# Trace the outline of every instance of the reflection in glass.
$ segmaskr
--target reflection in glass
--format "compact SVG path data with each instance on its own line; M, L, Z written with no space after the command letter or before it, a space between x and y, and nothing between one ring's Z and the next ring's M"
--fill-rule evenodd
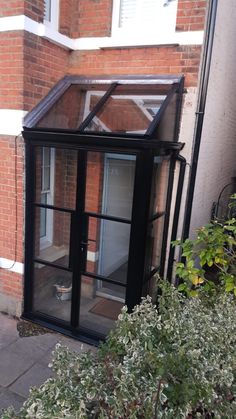
M101 293L101 286L100 281L90 278L86 276L82 276L81 289L80 316L80 327L87 329L101 335L106 335L114 326L115 321L120 313L124 303L115 297L110 294ZM123 293L123 298L125 298L125 287Z
M124 133L145 134L150 124L155 116L158 112L166 96L155 93L155 90L149 92L150 89L146 88L145 94L138 94L137 90L125 92L121 94L117 88L113 94L112 94L101 108L96 114L90 123L85 129L85 131L107 132ZM93 94L90 99L93 108L98 101L99 96Z
M100 213L127 219L131 219L133 195L135 170L135 156L129 155L108 154L96 152L88 152L87 163L86 192L86 200L85 207L86 211Z
M163 216L162 216L149 224L148 233L148 242L147 249L149 257L149 272L150 272L154 269L159 267L161 257L162 241L165 217Z
M34 264L34 285L33 310L70 322L71 302L72 280L72 274L63 270L37 263Z
M77 151L65 149L44 147L36 147L36 203L40 203L65 208L75 208L76 192L77 164Z
M172 97L162 117L155 133L155 137L162 141L177 141L178 139L178 135L175 135L176 121L176 116L178 105L178 100L179 96L176 92Z
M100 219L93 217L89 217L88 240L89 245L88 246L87 256L86 271L104 276L114 281L126 284L127 276L130 230L130 225L123 223Z
M70 228L71 218L70 214L60 211L42 208L36 208L35 227L35 257L37 258L63 266L68 267L69 261Z
M160 156L156 156L154 159L153 175L152 180L151 198L150 209L150 216L153 216L158 213L165 211L166 205L166 201L168 185L169 169L169 160L165 159Z

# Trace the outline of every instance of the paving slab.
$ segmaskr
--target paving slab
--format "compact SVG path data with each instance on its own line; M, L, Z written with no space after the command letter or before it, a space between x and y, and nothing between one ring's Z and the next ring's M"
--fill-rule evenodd
M13 383L9 388L9 390L23 397L27 398L29 394L29 389L32 387L38 387L42 384L49 378L52 376L52 370L49 368L36 363L24 374Z
M12 406L18 411L29 394L29 388L33 386L39 387L48 377L53 376L53 371L48 366L52 359L52 352L58 342L68 347L72 350L79 353L83 351L92 350L96 350L96 348L72 339L58 333L48 333L36 336L20 337L17 328L17 319L11 317L0 313L0 410Z
M23 404L25 400L25 398L19 395L14 393L7 389L2 389L4 390L0 392L0 415L1 413L1 409L5 409L11 406L17 411L19 411Z
M8 346L8 351L23 356L27 355L27 357L36 361L42 357L48 350L48 349L52 349L55 345L57 341L57 337L55 335L45 334L46 335L41 335L28 337L24 338L20 338Z
M6 348L0 351L0 386L6 387L10 385L18 378L28 370L35 362L25 354L25 357L21 354L16 354Z

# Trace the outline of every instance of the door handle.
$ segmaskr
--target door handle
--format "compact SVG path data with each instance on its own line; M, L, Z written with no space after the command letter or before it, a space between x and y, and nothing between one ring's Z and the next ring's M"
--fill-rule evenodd
M90 244L90 243L83 241L81 241L81 245L84 246L89 246Z

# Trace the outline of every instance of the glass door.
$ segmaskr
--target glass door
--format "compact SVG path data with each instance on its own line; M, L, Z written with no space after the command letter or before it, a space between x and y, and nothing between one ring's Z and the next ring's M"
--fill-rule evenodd
M99 336L106 335L113 326L126 300L127 279L134 183L136 160L135 155L99 152L95 151L81 151L35 146L35 188L33 208L34 212L34 235L32 270L32 311L37 315L65 325L70 328ZM50 198L45 199L46 192Z
M72 219L76 210L77 174L77 164L78 152L74 150L46 147L35 147L35 172L34 227L33 260L33 286L33 299L32 304L34 312L51 317L69 324L71 323L72 299L73 267L71 255L71 239Z
M88 329L101 334L106 334L111 329L121 310L126 298L127 277L128 267L130 235L135 169L135 156L115 153L87 152L87 160L85 205L85 215L87 219L87 241L84 271L81 280L80 315L79 327Z

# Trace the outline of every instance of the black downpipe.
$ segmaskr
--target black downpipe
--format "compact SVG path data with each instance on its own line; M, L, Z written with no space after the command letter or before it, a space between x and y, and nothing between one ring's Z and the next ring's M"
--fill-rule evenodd
M180 167L178 183L176 195L175 209L174 212L172 229L171 238L171 242L175 240L176 240L178 227L180 210L181 204L182 194L184 181L186 166L186 160L183 156L179 155L178 155L176 159L176 160L180 162ZM174 245L173 247L171 243L170 246L169 254L168 259L167 278L171 283L173 267L175 250Z
M165 216L162 239L162 245L160 263L160 268L159 273L162 278L164 277L165 265L166 257L166 253L168 237L169 225L170 215L172 196L173 187L174 183L175 168L176 162L176 155L172 155L170 162L169 174L167 192L166 205L165 212Z
M196 115L194 136L193 143L193 152L191 165L190 176L188 187L186 207L185 209L183 233L183 240L185 240L189 235L193 200L195 185L198 162L202 131L204 117L210 70L215 28L218 0L210 0L206 27L206 38L203 54L203 59L202 63L198 103Z

